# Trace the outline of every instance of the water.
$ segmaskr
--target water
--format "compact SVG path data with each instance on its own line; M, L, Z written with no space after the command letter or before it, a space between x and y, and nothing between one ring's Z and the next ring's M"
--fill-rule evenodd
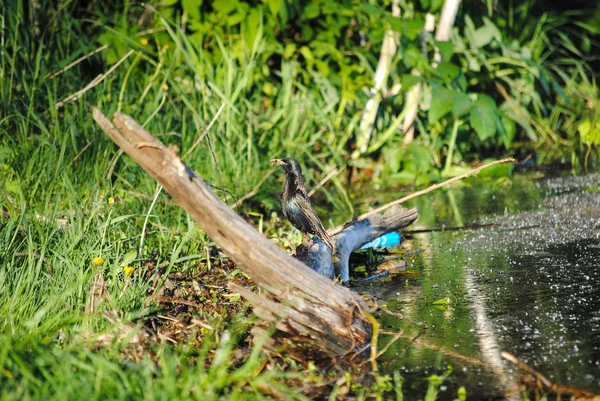
M514 396L509 392L519 382L513 366L502 360L499 353L506 350L541 372L554 382L600 393L600 175L550 177L518 174L511 178L492 181L474 179L430 194L408 205L419 208L422 217L409 229L463 226L478 223L496 223L496 227L416 234L410 240L410 245L422 252L411 260L408 269L418 275L399 275L357 288L375 296L391 310L425 323L430 327L418 339L411 339L422 330L391 316L382 317L383 329L393 332L404 330L402 337L385 352L383 369L389 372L398 368L406 379L407 392L423 397L427 376L441 373L451 364L454 371L445 385L439 399L455 399L458 386L465 385L469 399L495 399ZM405 194L387 194L388 199L377 199L382 204ZM365 209L372 196L357 207Z

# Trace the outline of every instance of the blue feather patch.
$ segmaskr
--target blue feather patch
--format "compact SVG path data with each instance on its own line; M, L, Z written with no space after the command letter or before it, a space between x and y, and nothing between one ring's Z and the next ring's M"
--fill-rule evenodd
M402 238L398 232L390 232L379 237L363 245L360 249L381 248L393 246L398 244L402 242Z

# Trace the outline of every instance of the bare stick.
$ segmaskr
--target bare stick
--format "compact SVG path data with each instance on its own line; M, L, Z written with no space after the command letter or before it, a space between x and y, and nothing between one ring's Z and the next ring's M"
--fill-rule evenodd
M312 189L308 192L308 196L310 197L328 181L332 178L340 173L345 169L341 168L338 168L340 169L335 169L333 170L329 173Z
M130 50L127 54L116 63L105 73L97 77L93 80L85 87L79 91L69 96L62 101L56 104L56 109L60 108L66 104L74 101L78 99L89 90L101 83L105 78L109 75L123 62L132 54L134 53L134 50Z
M514 164L515 160L511 157L491 162L476 168L468 172L452 178L443 182L431 186L425 189L411 194L402 198L389 203L364 214L358 217L357 220L361 220L373 215L381 212L393 206L398 205L412 199L430 192L437 189L448 185L454 182L475 174L482 170L495 165L509 162ZM341 231L344 227L337 227L328 231L328 235L333 235Z
M507 352L501 352L500 356L517 366L522 370L535 377L536 381L536 390L542 389L540 387L559 393L565 393L580 399L599 400L600 396L585 390L575 388L561 385L552 382L539 372L525 363L523 362L513 355Z
M81 62L89 58L95 54L100 52L108 48L108 45L104 45L81 57L71 63L59 71L52 74L48 73L45 77L45 78L49 78L51 79L65 72Z
M196 140L187 152L183 155L182 159L185 159L200 143L208 133L218 118L221 113L224 109L225 105L224 101L216 113L213 117L207 128L206 128L202 134L200 134Z
M93 141L90 140L78 154L73 158L68 167L72 167L70 166L90 147L93 142Z
M232 205L231 204L231 208L236 208L242 204L243 202L252 197L256 194L258 190L266 180L266 179L274 173L277 169L273 168L266 173L255 187L248 193L239 199Z

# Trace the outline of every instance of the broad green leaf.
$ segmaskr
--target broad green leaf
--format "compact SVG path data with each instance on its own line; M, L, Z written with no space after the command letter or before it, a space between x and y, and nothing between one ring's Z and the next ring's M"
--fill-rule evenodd
M370 16L379 16L382 12L380 8L366 2L361 2L359 6L360 11ZM328 3L330 2L326 2L324 3Z
M235 1L229 0L213 0L212 5L213 9L219 13L224 15L228 14L234 10L238 8L239 2L234 0Z
M319 5L313 2L311 2L304 8L303 13L303 17L307 19L313 19L319 16L320 14L320 10Z
M404 30L403 29L403 33L409 40L414 40L420 35L424 28L425 23L424 19L416 18L408 21Z
M452 110L453 106L458 94L444 87L440 86L433 86L432 91L431 105L428 114L428 120L431 125L436 122L445 115Z
M386 14L386 18L390 25L391 29L397 32L401 32L403 36L404 36L410 40L415 40L422 31L424 26L424 20L420 19L406 20Z
M442 62L437 66L436 70L435 70L444 81L444 82L448 84L452 82L460 73L459 67L454 64L446 62Z
M483 18L484 25L476 29L474 33L474 43L477 48L480 48L489 44L494 39L500 43L502 42L502 37L501 33L494 23L486 17Z
M276 17L279 13L282 8L282 0L264 0L267 5L272 15Z
M237 12L230 15L226 18L226 22L228 26L234 26L239 24L246 19L246 15L242 12Z
M435 41L436 45L438 48L443 60L448 61L451 59L454 54L454 46L452 42L450 41Z
M432 303L434 305L448 305L451 303L451 299L448 297L446 298L442 298L437 300Z
M402 74L401 79L402 87L402 91L407 91L415 85L421 81L421 77L411 74Z
M189 20L200 20L200 12L201 2L200 2L196 0L182 0L181 5L184 11L187 15Z
M292 43L287 43L285 46L284 52L283 53L284 59L289 60L294 54L296 50L296 44Z
M427 59L423 55L419 47L413 44L407 47L404 53L403 62L407 68L412 68L423 62L427 63Z
M593 121L588 120L590 119L585 119L578 124L577 128L583 142L588 145L600 145L600 123Z
M119 265L122 267L129 265L134 261L137 255L137 251L135 249L131 249L124 255Z
M457 93L455 100L452 106L452 113L455 118L459 118L470 110L471 106L471 100L467 94L461 93Z
M493 99L487 95L483 94L479 94L477 101L473 105L473 107L470 112L470 121L471 125L482 141L494 135L497 131L498 113L497 107Z

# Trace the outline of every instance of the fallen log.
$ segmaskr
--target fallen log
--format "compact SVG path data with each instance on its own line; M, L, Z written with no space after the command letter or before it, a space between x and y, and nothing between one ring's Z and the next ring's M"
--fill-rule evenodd
M146 131L133 118L116 112L111 123L97 108L93 108L93 117L102 129L116 144L164 187L169 193L190 215L215 243L263 290L259 293L254 293L244 288L231 286L232 290L240 293L253 304L254 313L280 330L276 334L277 343L267 343L271 348L283 344L303 352L308 349L322 361L352 365L375 359L377 322L365 309L357 294L323 277L286 253L257 231L217 197L199 177L180 160L174 149L166 146Z

